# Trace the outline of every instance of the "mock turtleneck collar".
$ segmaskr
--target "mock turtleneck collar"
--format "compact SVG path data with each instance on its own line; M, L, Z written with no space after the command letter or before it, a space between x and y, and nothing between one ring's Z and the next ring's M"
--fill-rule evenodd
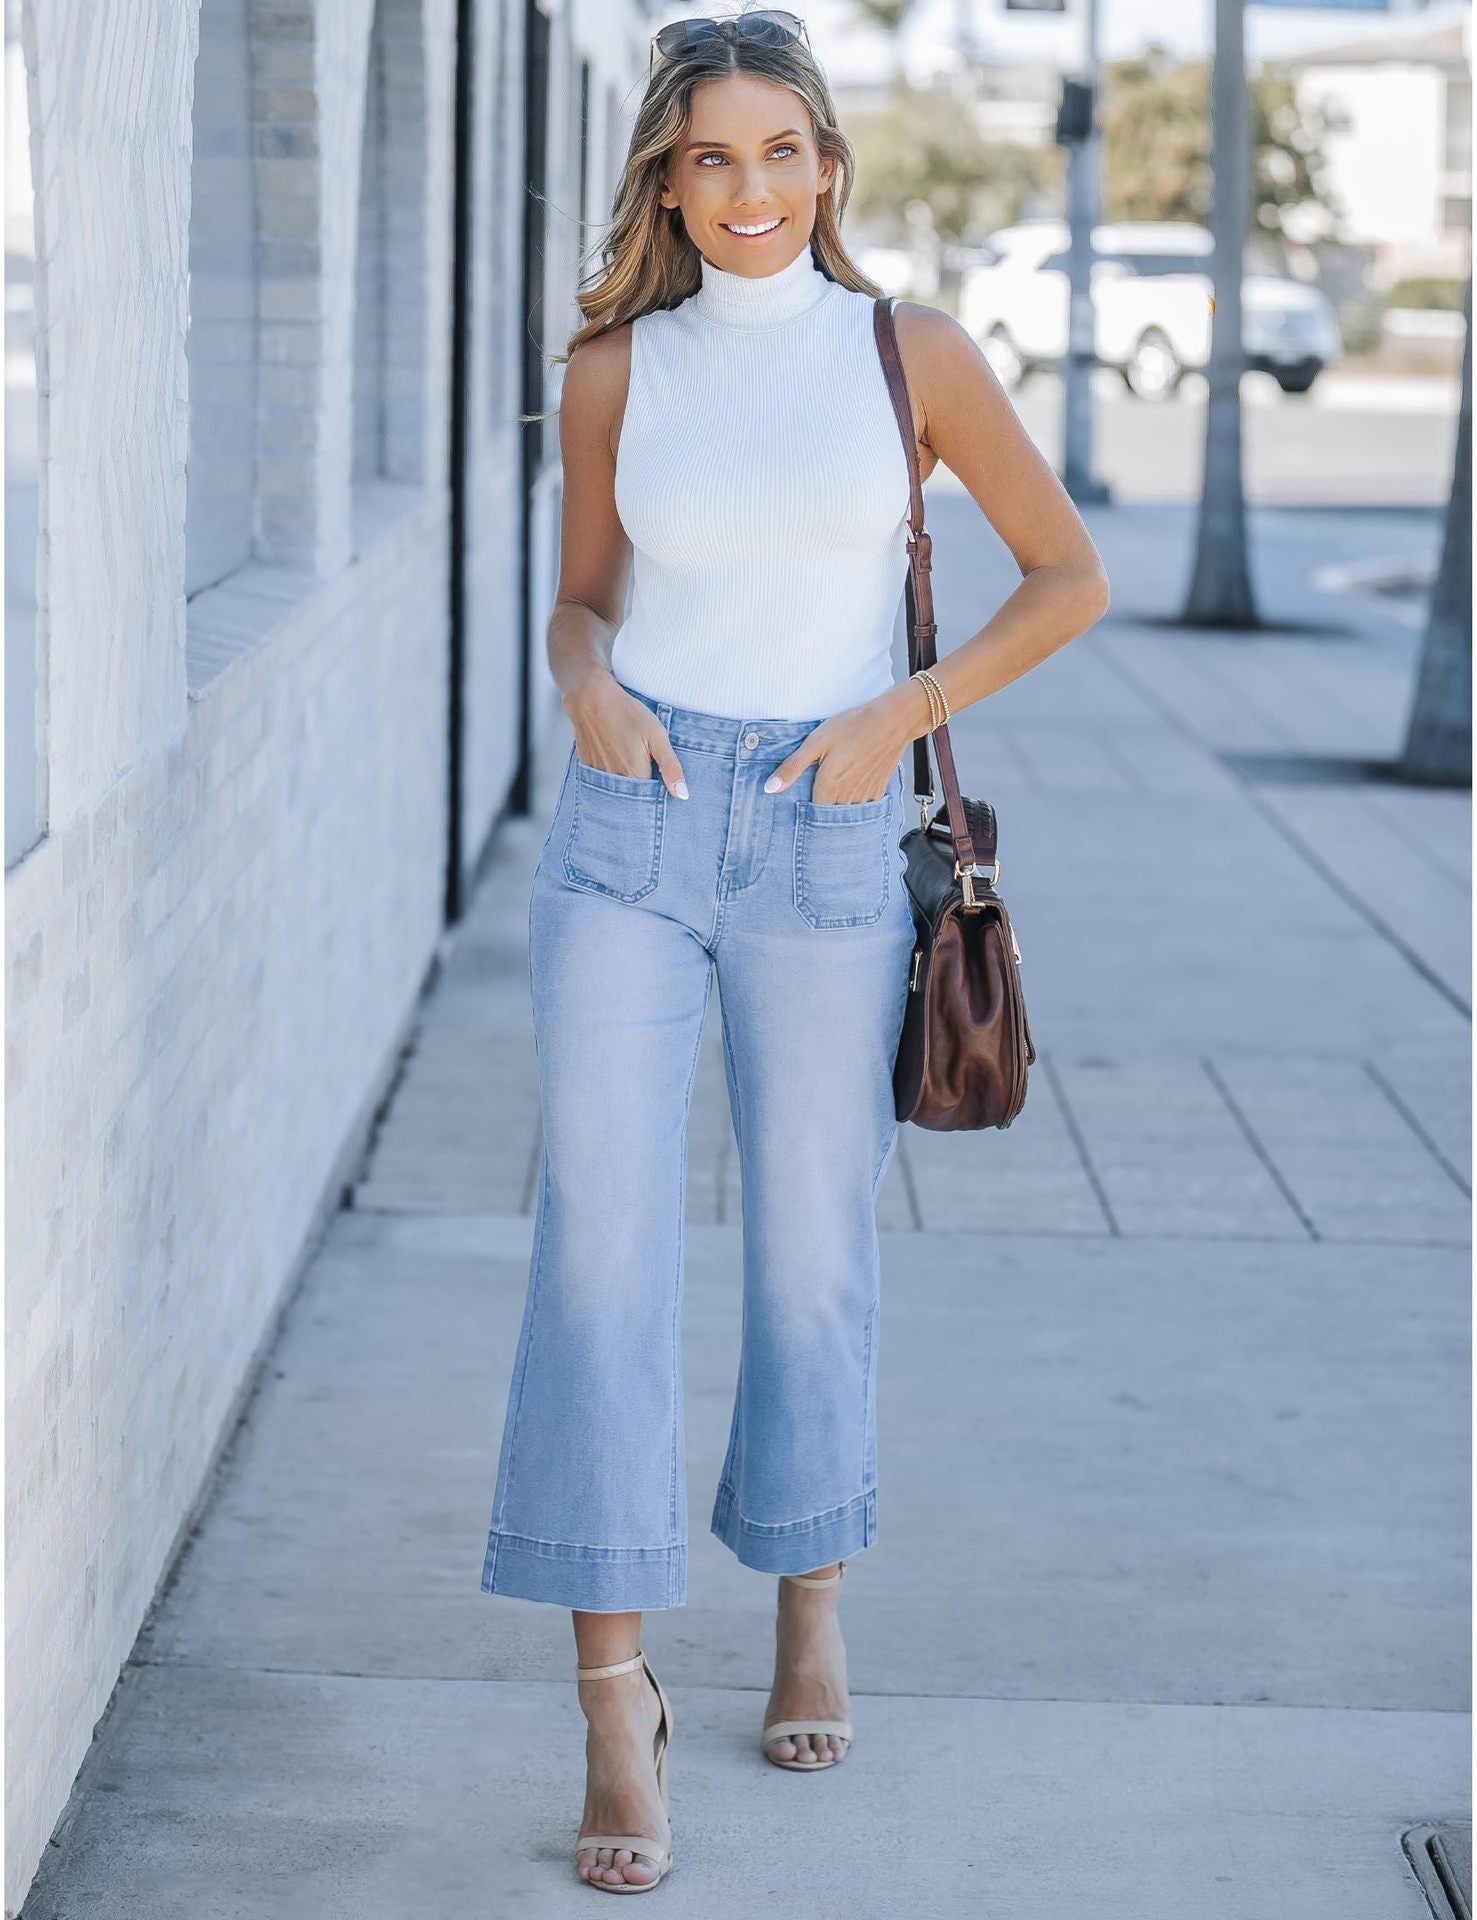
M819 303L832 283L816 264L809 241L793 261L777 271L751 276L718 268L700 253L701 285L689 299L695 310L706 318L734 327L759 327L790 319Z

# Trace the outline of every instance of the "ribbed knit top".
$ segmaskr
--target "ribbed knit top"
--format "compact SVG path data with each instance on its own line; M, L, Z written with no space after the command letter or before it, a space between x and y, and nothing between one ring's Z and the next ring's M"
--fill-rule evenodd
M821 718L880 693L893 683L891 642L906 566L909 467L874 339L872 298L828 279L807 246L790 265L768 275L746 276L716 268L702 255L700 288L674 308L640 314L631 325L630 379L617 452L614 499L633 550L631 608L612 645L616 677L651 697L736 718Z

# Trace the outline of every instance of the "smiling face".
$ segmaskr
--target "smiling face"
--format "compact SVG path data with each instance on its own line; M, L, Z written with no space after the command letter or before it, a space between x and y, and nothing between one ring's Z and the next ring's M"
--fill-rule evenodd
M705 82L693 90L690 122L671 155L660 201L664 208L680 208L687 233L703 255L717 268L741 274L766 275L783 269L808 245L815 222L817 196L832 186L837 163L819 154L809 111L801 97L785 86L744 72Z

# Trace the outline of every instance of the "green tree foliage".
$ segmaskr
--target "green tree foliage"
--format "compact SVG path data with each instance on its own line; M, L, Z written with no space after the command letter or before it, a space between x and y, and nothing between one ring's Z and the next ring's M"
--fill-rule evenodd
M1111 220L1208 220L1210 197L1209 61L1178 61L1156 46L1137 57L1105 66L1100 122L1104 136L1104 218ZM1280 237L1288 210L1313 204L1332 211L1324 180L1322 141L1328 127L1320 114L1300 107L1291 78L1270 68L1252 77L1251 94L1255 221L1261 233Z
M989 140L979 132L968 103L946 92L918 89L900 78L886 107L876 111L849 111L845 125L858 153L858 183L848 211L864 219L900 217L911 201L927 202L936 232L947 241L970 241L1012 221L1061 178L1060 151Z
M854 8L862 23L895 35L912 10L913 0L853 0Z

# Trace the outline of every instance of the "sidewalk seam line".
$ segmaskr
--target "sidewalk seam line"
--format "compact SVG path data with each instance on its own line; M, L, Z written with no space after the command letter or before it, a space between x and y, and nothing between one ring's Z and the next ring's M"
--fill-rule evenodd
M1144 1707L1207 1712L1230 1710L1257 1712L1362 1713L1436 1715L1446 1719L1469 1719L1469 1710L1461 1707L1378 1705L1257 1700L1179 1700L1156 1697L1074 1696L912 1691L877 1692L851 1686L851 1699L958 1701L1022 1706L1057 1705L1072 1707ZM370 1672L372 1671L214 1663L205 1661L128 1659L123 1665L137 1670L182 1671L227 1674L266 1674L290 1678L329 1678L421 1684L565 1687L557 1676ZM765 1686L694 1684L688 1691L759 1696L770 1690Z
M1321 1242L1322 1236L1311 1218L1303 1208L1289 1182L1278 1167L1210 1057L1201 1055L1201 1065L1257 1159L1261 1162L1286 1202L1303 1226L1308 1238L1315 1242Z
M1071 1140L1076 1148L1083 1167L1107 1222L1110 1237L1119 1238L1123 1237L1105 1189L1090 1156L1084 1136L1078 1124L1050 1052L1043 1048L1039 1062L1056 1098Z
M1394 948L1418 975L1470 1023L1472 1008L1398 933L1371 908L1367 900L1338 876L1293 826L1260 794L1254 784L1145 680L1109 647L1102 650L1113 670L1135 687L1136 691L1160 712L1172 729L1216 763L1235 781L1249 804L1366 925ZM1289 736L1296 751L1307 751L1295 737Z
M1386 1078L1368 1058L1361 1058L1361 1064L1392 1106L1436 1162L1453 1182L1464 1197L1470 1200L1472 1196L1470 1186L1448 1159L1416 1115Z

